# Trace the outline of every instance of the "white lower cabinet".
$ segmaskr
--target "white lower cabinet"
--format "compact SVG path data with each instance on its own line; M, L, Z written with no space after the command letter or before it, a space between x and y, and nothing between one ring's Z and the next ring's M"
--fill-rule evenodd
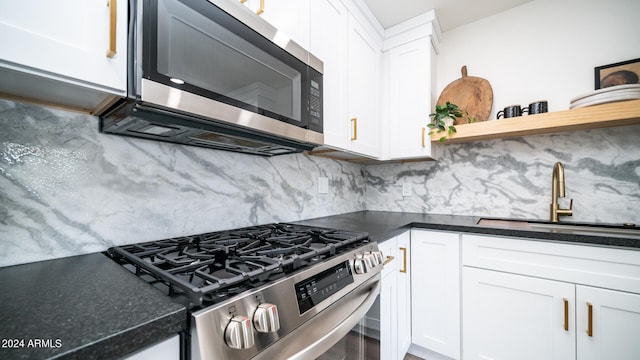
M582 360L613 359L640 359L640 342L637 338L640 334L640 295L636 294L578 285L576 291L576 305L577 323L576 327L577 339L577 359Z
M460 359L460 234L412 229L411 234L411 300L412 338L413 344L453 359Z
M379 248L387 259L394 256L394 260L386 264L382 272L382 282L379 300L380 308L380 359L395 359L395 355L397 347L397 324L396 320L397 300L397 277L396 273L398 264L396 255L397 241L396 237L379 244Z
M410 247L411 233L409 230L397 237L397 248L398 250L396 258L398 261L397 268L397 354L396 359L403 359L411 344L411 277Z
M180 335L175 335L175 336L140 350L139 351L124 358L124 360L146 360L150 359L159 360L176 360L180 359Z
M411 321L409 271L409 256L410 232L409 231L379 244L380 249L388 262L382 272L382 286L379 300L380 336L380 359L389 360L403 359L411 343Z
M557 243L463 234L463 359L552 359L573 360L618 359L623 360L640 359L640 343L637 339L640 330L640 251Z
M556 359L575 359L575 328L574 324L575 294L574 285L566 283L475 268L465 267L463 271L463 332L464 346L463 359L519 359L523 360ZM566 316L568 325L565 331L564 322ZM565 315L565 300L567 307Z

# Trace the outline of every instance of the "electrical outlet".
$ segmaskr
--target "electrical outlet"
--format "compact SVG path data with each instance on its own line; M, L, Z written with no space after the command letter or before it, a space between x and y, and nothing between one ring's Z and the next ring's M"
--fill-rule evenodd
M412 194L412 184L410 183L403 183L402 186L402 196L405 197L410 197Z
M321 194L328 194L329 190L329 182L327 177L319 177L318 180L318 193Z

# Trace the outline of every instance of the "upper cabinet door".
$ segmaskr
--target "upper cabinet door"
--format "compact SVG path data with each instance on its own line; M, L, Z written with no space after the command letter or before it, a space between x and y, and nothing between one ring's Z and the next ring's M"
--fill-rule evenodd
M614 359L640 359L640 343L637 338L640 331L640 295L624 292L577 285L576 315L577 319L577 360Z
M258 5L257 12L263 11L260 16L292 40L306 49L309 49L309 38L310 28L309 24L310 10L310 0L254 0L251 6L255 7L255 2Z
M323 83L324 87L323 96L323 116L325 144L342 149L347 149L349 145L349 131L347 109L347 41L348 22L349 14L347 9L340 0L313 0L310 5L311 15L310 22L311 26L310 37L310 52L322 60L324 64Z
M126 0L74 0L58 1L22 0L22 1L0 1L0 44L0 67L58 80L109 93L122 95L126 94L127 34L127 19L128 5Z
M431 87L432 79L431 72L432 48L429 37L424 37L393 48L389 50L389 117L388 121L389 137L389 155L391 159L405 159L431 156L431 139L428 133L429 114L431 109Z
M345 126L351 127L350 142L352 151L371 157L381 157L380 123L381 119L380 114L381 110L378 92L380 75L380 48L366 30L351 14L349 20L348 43L348 119L345 119Z

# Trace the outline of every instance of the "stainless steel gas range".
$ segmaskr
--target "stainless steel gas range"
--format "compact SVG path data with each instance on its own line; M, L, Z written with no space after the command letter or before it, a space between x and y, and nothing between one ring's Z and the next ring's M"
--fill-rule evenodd
M376 243L370 241L367 233L331 229L289 224L271 224L110 248L108 255L146 281L189 308L190 332L183 334L183 358L200 359L305 359L330 358L329 350L336 344L354 333L354 329L374 303L380 291L380 272L385 260Z

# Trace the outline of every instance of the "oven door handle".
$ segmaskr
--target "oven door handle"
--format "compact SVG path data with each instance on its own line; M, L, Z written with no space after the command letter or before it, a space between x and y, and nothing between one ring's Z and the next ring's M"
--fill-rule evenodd
M299 327L272 346L266 349L256 356L255 359L272 359L276 358L299 359L314 359L322 355L347 334L362 319L372 306L380 292L381 284L381 276L379 272L376 275L356 289ZM309 344L303 342L309 339L318 339Z

